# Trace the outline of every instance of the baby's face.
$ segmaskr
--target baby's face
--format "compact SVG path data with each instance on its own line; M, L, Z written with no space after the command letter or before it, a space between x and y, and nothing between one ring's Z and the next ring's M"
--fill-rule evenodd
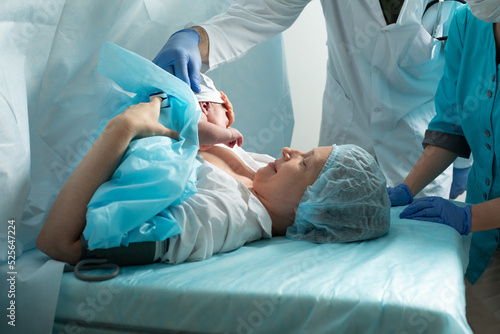
M224 104L211 102L211 106L212 106L207 114L207 118L208 122L218 125L222 127L227 128L229 125L229 120L227 115L228 111Z
M264 205L269 209L278 211L284 214L294 214L307 187L315 182L330 154L332 150L331 146L326 147L318 147L306 153L288 148L282 149L282 157L262 168L257 171L253 183L254 191L258 194L261 201L265 201ZM278 227L272 226L278 230L282 230L286 231L287 226Z

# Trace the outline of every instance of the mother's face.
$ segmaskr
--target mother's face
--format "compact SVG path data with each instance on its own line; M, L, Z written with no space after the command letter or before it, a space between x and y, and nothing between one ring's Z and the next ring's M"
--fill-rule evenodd
M332 150L332 146L316 148L306 153L288 148L283 148L281 158L258 170L253 181L253 189L258 195L258 197L268 210L276 210L281 213L294 213L304 193L308 186L313 184L317 178L329 156Z

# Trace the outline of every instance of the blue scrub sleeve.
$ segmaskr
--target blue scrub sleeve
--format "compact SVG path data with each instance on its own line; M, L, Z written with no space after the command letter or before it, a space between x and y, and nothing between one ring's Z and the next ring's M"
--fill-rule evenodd
M449 35L445 45L444 53L445 57L445 63L444 72L439 84L435 97L435 101L436 115L429 124L428 129L432 131L439 131L445 134L439 137L440 142L444 142L448 140L452 141L456 140L456 136L450 136L446 138L446 134L457 135L465 138L462 130L459 106L457 104L457 84L462 56L462 50L463 46L459 34L459 21L458 23L456 14L452 20L449 31Z
M428 145L432 145L444 148L456 153L463 158L469 158L471 151L470 147L464 135L458 135L435 130L426 130L425 136L422 144L424 148Z
M170 107L161 109L160 123L181 133L178 141L162 136L138 139L131 142L119 166L109 181L100 186L88 204L87 223L83 233L90 249L126 246L130 243L165 240L183 231L165 209L172 205L177 205L195 193L197 170L201 163L196 160L198 149L198 122L201 111L194 95L186 84L168 73L148 60L107 41L101 49L98 71L118 85L116 91L131 93L128 101L118 108L114 116L134 104L149 101L149 95L158 92L165 92L168 96Z

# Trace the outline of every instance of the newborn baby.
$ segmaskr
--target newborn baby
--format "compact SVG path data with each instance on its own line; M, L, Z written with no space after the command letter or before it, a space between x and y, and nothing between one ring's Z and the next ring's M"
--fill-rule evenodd
M201 92L196 95L202 111L199 122L198 130L200 150L207 150L215 144L225 144L231 148L236 144L241 147L243 140L243 135L237 130L230 127L234 121L234 114L232 105L224 93L216 89L212 80L204 74L200 74L201 76L200 82Z

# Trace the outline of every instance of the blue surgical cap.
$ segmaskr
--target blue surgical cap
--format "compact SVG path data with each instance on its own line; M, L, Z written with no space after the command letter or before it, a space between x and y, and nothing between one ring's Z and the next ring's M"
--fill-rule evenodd
M292 239L301 240L306 240L319 243L334 242L348 242L376 238L387 233L390 226L390 202L386 188L386 180L374 158L366 151L355 145L334 145L331 153L314 184L308 187L299 204L294 222L287 230L286 236Z

